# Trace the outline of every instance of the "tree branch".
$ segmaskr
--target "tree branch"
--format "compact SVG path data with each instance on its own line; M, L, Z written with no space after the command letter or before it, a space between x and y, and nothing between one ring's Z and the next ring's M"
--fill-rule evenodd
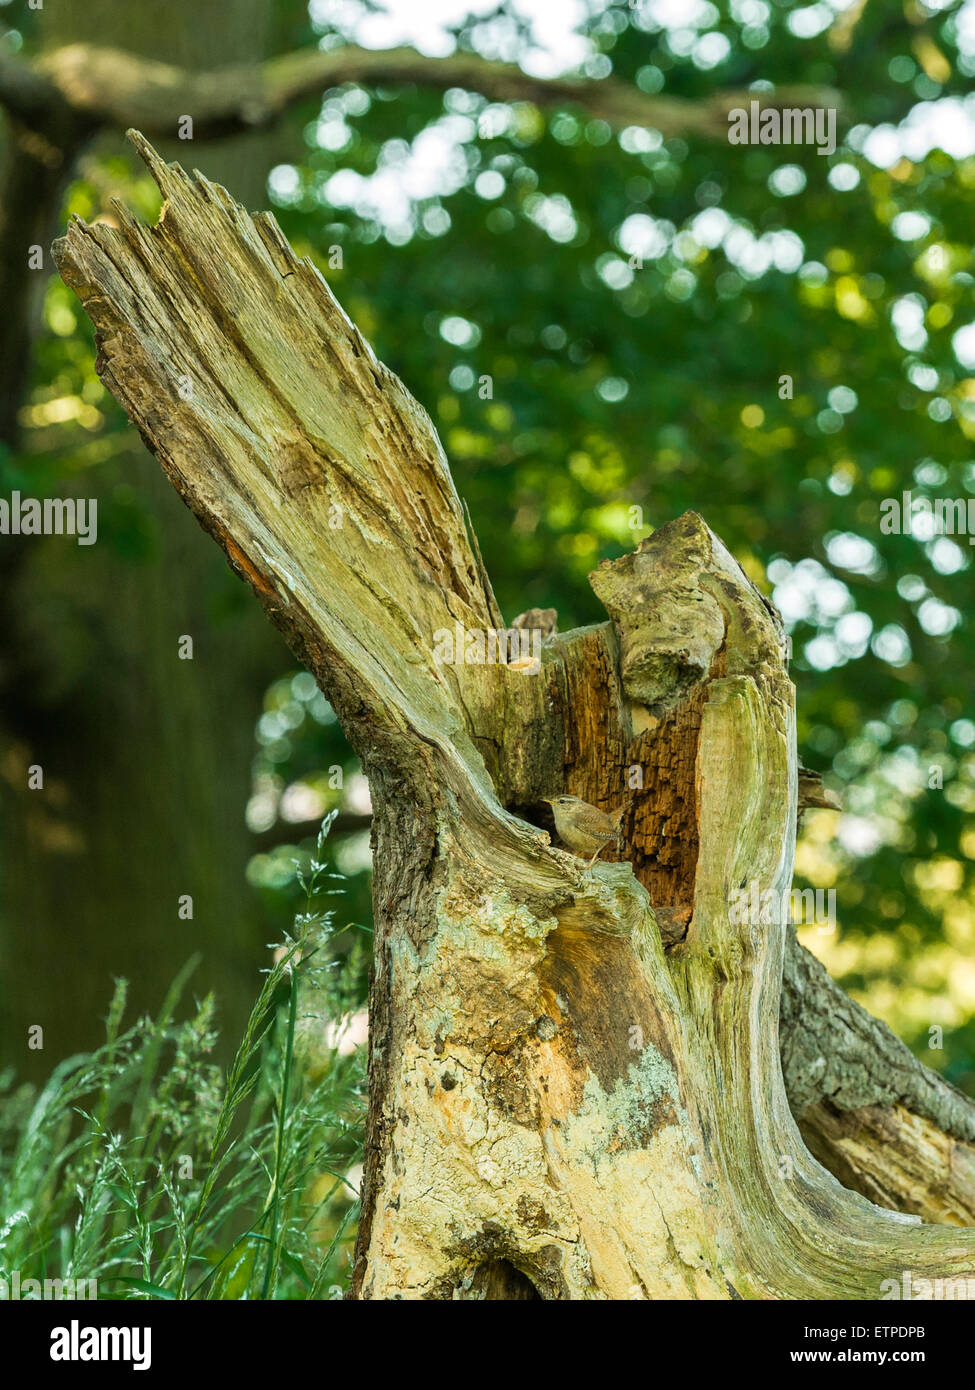
M270 214L248 218L223 188L164 163L139 133L130 135L168 200L159 225L145 229L116 201L121 230L75 221L53 251L63 277L78 294L96 327L102 378L123 404L185 501L224 548L233 567L251 583L268 614L323 685L366 765L375 764L377 748L407 776L415 771L418 744L440 762L439 783L466 801L477 801L486 831L495 794L468 729L488 722L496 697L485 667L437 665L432 634L460 622L470 629L489 629L496 609L470 543L461 507L437 436L425 411L372 353L310 261L297 258ZM511 817L501 817L517 840L525 837Z
M832 89L799 84L768 93L725 91L701 100L647 94L619 79L534 78L517 67L462 53L434 59L407 48L377 51L350 46L336 50L305 49L272 58L262 64L197 73L116 49L77 43L39 58L29 76L9 58L0 69L0 102L36 103L52 86L71 107L104 125L135 126L153 136L173 136L181 116L193 116L195 138L208 138L267 124L297 102L347 82L393 86L414 84L442 91L459 86L500 102L527 101L542 107L576 106L617 128L632 125L651 126L666 136L686 135L727 138L729 110L757 99L763 107L824 106L842 108L842 97Z
M780 1021L780 1050L789 1103L812 1152L847 1184L877 1202L919 1215L925 1220L975 1226L975 1104L937 1074L919 1062L900 1039L847 995L789 929L787 936Z
M74 114L72 106L53 80L42 72L39 67L15 57L0 45L0 102L10 115L23 122L46 132L52 125L73 120Z

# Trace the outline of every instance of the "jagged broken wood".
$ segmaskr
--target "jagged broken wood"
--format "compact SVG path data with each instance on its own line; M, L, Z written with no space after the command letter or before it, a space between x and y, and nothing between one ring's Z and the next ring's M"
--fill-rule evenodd
M855 1140L838 1130L814 1052L831 1025L816 1012L835 1003L806 980L784 923L737 923L728 907L734 890L752 879L780 895L791 883L797 805L793 699L777 617L701 519L689 513L592 577L611 621L546 640L539 667L437 662L436 633L496 631L503 623L431 421L350 324L314 265L296 257L271 216L250 217L222 188L163 163L137 134L133 137L167 200L157 227L141 227L119 206L119 228L73 221L54 253L96 327L99 370L198 519L213 534L332 702L369 778L374 802L375 936L367 1158L354 1284L357 1297L878 1297L885 1279L975 1272L975 1236L875 1206L851 1185L944 1220L970 1220L972 1179L955 1166L963 1196L945 1204L943 1174L919 1195L919 1134L968 1147L973 1109L900 1054L882 1137L864 1120ZM623 862L584 865L551 845L540 820L541 796L563 789L604 808L623 800ZM788 1105L778 1044L779 1001L787 946L793 982L789 1023L795 1105L824 1162L856 1180L844 1188L808 1151ZM852 1005L842 1021L873 1087L852 1088L855 1109L872 1109L888 1054ZM627 769L639 766L643 786L631 790Z

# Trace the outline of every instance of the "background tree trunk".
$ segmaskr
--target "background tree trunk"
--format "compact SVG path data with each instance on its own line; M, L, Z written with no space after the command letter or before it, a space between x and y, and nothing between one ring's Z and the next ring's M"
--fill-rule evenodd
M129 976L135 1010L155 1009L179 966L200 948L205 958L193 988L217 988L227 1046L244 1023L268 936L244 871L253 846L244 821L254 732L264 687L289 664L288 653L253 608L236 602L219 558L200 533L185 527L182 509L135 435L121 454L75 478L71 494L98 497L102 530L98 546L82 549L62 539L5 539L1 795L4 815L2 1013L0 1053L24 1075L47 1075L50 1059L97 1043L114 976ZM39 16L47 54L84 39L197 69L261 61L268 53L269 0L212 8L176 0L162 9L101 3L45 7ZM7 250L2 260L17 286L0 340L16 371L4 374L12 437L36 324L20 318L20 296L33 286L35 321L45 274L25 272L27 244L48 246L84 140L78 131L53 169L8 126ZM274 134L266 131L203 144L180 141L173 129L170 156L219 169L252 205L261 202ZM137 495L149 515L154 564L140 564L105 538L111 506L123 494ZM43 801L27 787L26 768L41 763L50 795ZM44 1024L46 1052L26 1050L27 1027ZM194 660L178 660L177 643L183 634L195 637ZM23 183L30 218L20 219L10 191ZM177 899L187 893L194 899L193 920L177 916Z
M788 932L778 910L762 921L737 919L734 894L754 882L780 900L792 882L797 792L793 700L778 617L699 517L690 512L591 577L610 622L549 639L539 661L508 665L467 658L502 620L430 420L349 323L314 266L296 258L271 217L249 218L222 188L167 166L136 136L168 203L157 228L72 225L55 250L62 273L96 323L101 376L138 423L177 491L211 532L331 699L370 779L374 810L376 958L372 992L367 1160L354 1288L358 1297L875 1298L904 1271L957 1277L975 1268L975 1237L875 1205L828 1174L806 1148L789 1107L779 1052L778 1015ZM564 789L606 807L625 802L619 861L593 867L549 844L540 799ZM861 1038L867 1074L883 1040ZM444 661L443 636L457 632L453 661ZM192 400L175 389L190 374Z

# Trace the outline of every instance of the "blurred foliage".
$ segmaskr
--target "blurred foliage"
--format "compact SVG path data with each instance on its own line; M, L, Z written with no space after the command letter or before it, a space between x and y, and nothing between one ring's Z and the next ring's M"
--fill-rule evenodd
M850 5L648 0L635 6L593 4L584 28L593 45L583 70L597 82L611 75L653 93L703 100L718 89L804 82L837 88L846 102L839 145L828 158L811 146L749 147L635 127L619 132L579 110L492 103L472 92L340 86L288 117L292 158L269 171L269 201L294 245L317 264L378 353L430 410L472 515L504 614L553 604L563 629L602 618L586 574L689 506L701 511L753 579L779 603L793 637L800 755L845 796L846 814L810 813L798 855L799 882L837 889L839 933L805 936L852 990L951 1079L975 1090L975 726L970 605L972 552L964 537L881 533L880 504L887 497L975 498L975 348L962 331L974 316L971 220L975 167L971 104L960 104L975 68L972 2ZM267 693L258 732L249 823L262 840L250 876L276 922L285 919L301 892L290 863L307 825L329 808L360 817L369 809L355 764L326 705L302 675L285 674ZM52 282L26 422L26 458L3 461L6 487L43 464L51 480L107 463L125 422L93 374L90 333L70 294ZM94 160L69 195L70 210L110 217L109 188L152 216L154 192L112 161ZM512 58L525 37L505 7L453 29L459 48ZM104 530L110 542L150 562L152 523L119 479ZM321 2L310 27L291 12L292 39L353 40L369 6ZM367 912L368 868L362 828L336 840L360 918ZM944 1051L928 1049L930 1026L944 1027ZM924 120L941 133L924 142Z

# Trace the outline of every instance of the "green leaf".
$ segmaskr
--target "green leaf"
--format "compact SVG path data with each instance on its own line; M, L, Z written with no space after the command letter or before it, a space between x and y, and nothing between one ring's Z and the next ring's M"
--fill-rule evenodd
M172 1301L178 1299L175 1290L168 1289L144 1279L131 1276L112 1276L107 1279L102 1279L100 1283L122 1283L158 1299Z

